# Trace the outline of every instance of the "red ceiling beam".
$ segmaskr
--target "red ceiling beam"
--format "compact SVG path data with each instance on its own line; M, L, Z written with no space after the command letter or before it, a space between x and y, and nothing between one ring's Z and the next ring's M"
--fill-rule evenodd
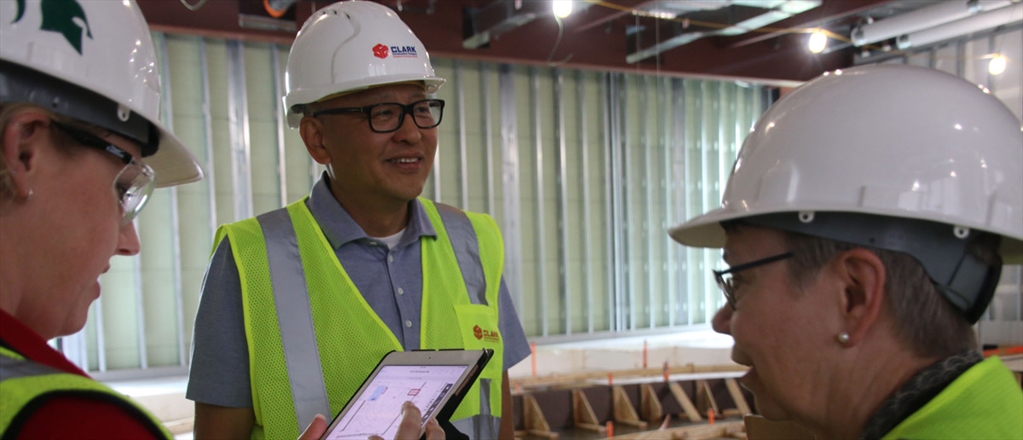
M432 56L547 66L560 66L608 71L655 73L719 78L728 77L778 84L788 84L809 79L824 71L850 66L852 58L850 50L840 50L824 55L808 54L800 36L783 36L770 40L753 42L735 47L722 46L717 38L705 38L662 53L659 57L634 64L626 63L627 43L624 23L620 20L602 21L603 26L582 33L575 29L593 22L592 15L603 7L594 6L564 19L561 41L555 48L559 27L551 15L544 15L525 25L510 31L492 40L487 48L471 50L463 47L462 8L476 4L479 0L438 0L431 15L422 11L426 8L410 8L398 14L421 39ZM238 5L242 2L262 4L261 0L210 0L197 12L188 10L179 1L157 0L137 0L144 14L156 30L220 38L233 38L290 44L294 37L293 33L242 28L237 22L240 11L253 8L251 4ZM332 2L302 0L295 5L294 20L298 27L316 10ZM856 3L861 5L880 3L880 0L825 0L829 3ZM420 7L426 0L417 0Z

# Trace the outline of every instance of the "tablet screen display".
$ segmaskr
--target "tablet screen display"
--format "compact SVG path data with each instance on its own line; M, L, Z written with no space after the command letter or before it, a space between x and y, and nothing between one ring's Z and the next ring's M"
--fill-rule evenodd
M351 405L350 409L333 428L326 438L330 440L363 440L372 435L378 435L386 439L394 439L401 420L401 407L405 401L411 401L422 411L424 424L438 410L445 396L457 382L468 367L464 365L424 365L418 366L396 365L384 365L365 389Z

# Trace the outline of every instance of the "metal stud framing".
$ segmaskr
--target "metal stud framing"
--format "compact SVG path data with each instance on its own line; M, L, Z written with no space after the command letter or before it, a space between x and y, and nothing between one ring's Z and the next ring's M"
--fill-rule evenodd
M569 246L566 228L568 222L567 201L568 184L567 167L567 145L565 129L565 115L563 91L564 85L564 75L561 69L553 69L552 73L554 84L554 91L555 133L558 145L558 153L555 158L556 177L557 223L557 233L559 246L558 253L559 268L558 272L559 298L562 309L561 314L564 334L572 334L572 317L569 291L570 285Z
M506 258L504 278L517 310L523 311L521 268L522 262L520 212L518 142L518 128L515 103L515 88L513 66L501 64L499 68L499 97L502 145L502 177L504 197L502 232L506 236L505 245Z
M246 87L246 80L243 50L243 42L231 40L227 42L228 65L228 105L230 122L229 126L231 146L234 210L235 220L241 220L253 216L253 207L251 181L251 166L249 120Z
M534 220L536 227L535 233L536 259L538 263L536 269L536 282L539 295L537 314L541 317L541 336L549 336L549 328L547 274L546 265L544 259L546 240L546 234L545 230L543 148L540 104L539 99L540 78L536 67L530 67L529 70L531 111L532 115L531 126L534 137L533 149L534 153L535 183L535 216Z
M175 321L176 327L178 365L183 366L187 365L187 354L185 346L183 299L182 295L181 240L177 187L167 188L171 215L170 223L172 251L172 269ZM174 131L172 94L170 80L161 81L162 90L161 114L164 125ZM170 78L169 67L167 41L164 35L160 33L160 38L156 39L162 78Z
M519 314L536 316L537 326L529 330L542 340L595 338L615 334L648 334L708 321L718 291L707 288L705 265L716 264L701 251L691 251L667 241L663 231L694 213L716 205L720 188L714 187L730 166L734 150L716 142L736 143L744 128L730 122L755 117L760 92L743 89L743 94L703 81L627 74L454 61L454 98L448 122L457 124L457 149L439 149L460 171L444 179L459 179L449 200L470 209L470 162L466 99L480 100L485 194L482 209L499 214L506 247L505 280ZM203 187L208 193L211 237L218 223L235 219L218 219L213 148L229 148L232 174L234 218L247 218L254 214L244 51L242 42L226 41L229 144L213 145L210 81L205 39L197 39L201 80L202 128L207 175ZM174 226L172 233L174 260L179 365L187 362L182 307L180 252L177 242L185 239ZM287 200L284 110L279 99L274 99L277 162L282 206ZM147 369L141 277L143 262L134 259L140 364ZM283 94L278 46L267 44L272 65L270 93ZM84 343L97 346L100 372L107 368L100 306L93 317L99 325L95 339ZM523 282L523 243L534 243L535 277ZM523 158L535 174L526 194L519 174ZM440 169L435 168L431 179L434 199L441 199ZM518 112L529 115L528 128L519 137ZM521 203L533 203L532 216L522 219ZM551 107L543 94L549 77L553 90ZM712 106L711 102L735 101L735 110ZM310 185L318 176L320 167L310 160ZM466 82L467 70L478 70L479 81ZM167 41L158 40L161 58L167 58ZM167 124L172 125L170 101L164 101ZM522 221L533 226L531 236L523 236ZM531 295L530 310L523 310L523 295ZM545 200L548 193L554 195L553 213ZM546 277L557 273L556 292ZM528 86L517 92L515 82L525 79ZM174 225L180 215L172 196ZM544 152L554 155L545 169ZM695 187L694 173L700 173L699 189ZM500 182L496 182L495 167L500 166ZM86 347L78 358L87 363ZM489 88L496 77L497 94ZM496 146L494 129L501 130ZM700 143L687 149L686 141Z
M466 117L465 110L465 87L463 79L463 68L461 60L456 60L454 64L455 80L454 78L457 105L458 141L459 170L460 206L463 209L469 209L469 185L467 151Z
M582 212L582 271L583 275L580 280L581 290L586 297L587 313L587 333L594 333L595 296L590 279L592 274L598 274L602 272L591 266L592 259L587 257L592 255L590 246L592 226L590 211L591 196L590 191L590 176L589 171L590 165L589 152L590 148L587 118L588 114L586 105L585 92L586 73L582 71L576 71L576 89L577 97L576 108L579 126L580 169L582 198L581 208Z
M285 128L286 122L282 99L278 98L284 96L283 75L281 74L278 53L278 44L270 44L271 65L273 85L273 94L272 101L274 104L276 144L278 165L277 169L279 182L279 197L280 206L286 206L288 202L287 171L285 149Z

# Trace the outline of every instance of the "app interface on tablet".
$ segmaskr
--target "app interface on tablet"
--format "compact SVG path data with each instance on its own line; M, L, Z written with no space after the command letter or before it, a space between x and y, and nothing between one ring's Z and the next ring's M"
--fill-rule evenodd
M363 440L372 435L378 435L386 439L394 439L401 420L401 406L406 401L412 401L422 412L424 419L430 417L439 410L440 400L452 388L468 366L449 366L431 365L429 366L384 366L332 431L326 438L330 440Z

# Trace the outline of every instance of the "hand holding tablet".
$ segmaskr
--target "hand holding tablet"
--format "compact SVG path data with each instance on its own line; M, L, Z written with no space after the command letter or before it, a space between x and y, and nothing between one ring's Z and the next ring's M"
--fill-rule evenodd
M434 438L426 422L435 417L449 417L467 392L493 354L493 350L442 350L430 351L391 352L386 355L352 398L334 419L321 439L326 440L362 440L375 435L387 440L395 439L400 433L402 438L409 432L408 424L417 422L409 413L419 412L418 427L427 427L427 438ZM421 430L416 428L413 435L417 438ZM404 405L409 401L416 406L409 408ZM442 439L443 431L434 423Z

